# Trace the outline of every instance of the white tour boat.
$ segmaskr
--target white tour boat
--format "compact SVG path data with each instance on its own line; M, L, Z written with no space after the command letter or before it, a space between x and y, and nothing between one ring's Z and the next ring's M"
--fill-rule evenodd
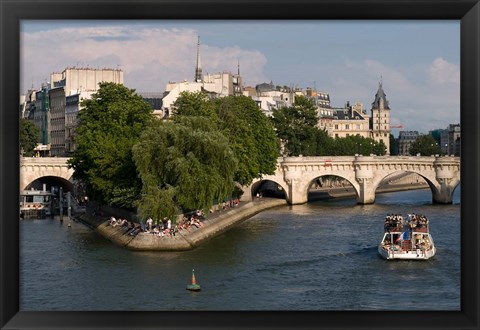
M429 221L424 215L409 214L409 218L406 222L401 215L392 215L387 216L385 220L383 238L378 248L379 253L384 259L391 260L395 259L406 260L427 260L435 255L436 249L431 235L429 232Z

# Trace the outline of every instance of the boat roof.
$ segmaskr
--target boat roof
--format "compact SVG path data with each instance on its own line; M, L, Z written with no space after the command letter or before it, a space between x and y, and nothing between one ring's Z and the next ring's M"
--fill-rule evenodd
M33 190L22 190L20 193L21 196L34 195L38 195L49 196L55 195L52 193L47 191Z

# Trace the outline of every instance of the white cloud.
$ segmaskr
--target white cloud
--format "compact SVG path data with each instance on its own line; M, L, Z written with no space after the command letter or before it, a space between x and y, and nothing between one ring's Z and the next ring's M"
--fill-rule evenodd
M409 65L404 64L388 63L372 56L363 59L349 58L342 60L324 60L317 54L310 60L299 62L294 57L284 60L280 51L268 59L262 52L237 46L221 47L210 45L207 40L201 40L201 61L204 74L227 71L236 72L239 59L241 73L245 85L254 85L272 80L277 84L294 85L302 81L310 81L310 86L315 82L317 89L330 93L333 106L342 106L347 102L362 102L368 114L381 78L392 110L392 123L404 125L406 130L417 130L423 132L437 128L443 128L452 123L458 123L460 118L460 75L459 65L450 63L441 57L432 57L430 64L409 59ZM35 88L48 79L51 72L62 72L66 67L80 66L120 68L124 71L125 85L140 92L163 92L168 81L192 80L194 76L197 40L197 31L185 28L157 28L130 25L125 27L117 26L106 26L66 28L21 34L21 90L25 91L33 84ZM271 76L264 74L268 63Z
M415 130L425 133L432 129L445 128L451 123L459 123L460 117L460 86L458 76L458 67L443 60L435 59L430 63L424 64L418 63L414 66L404 67L388 65L379 61L371 59L361 60L354 60L346 59L340 64L322 67L322 70L325 74L325 82L322 88L329 93L333 106L343 106L346 101L354 102L358 101L362 102L368 115L382 76L383 88L390 103L391 111L391 123L395 125L403 124L403 130ZM433 71L439 79L431 79ZM392 133L397 134L398 130Z
M434 84L443 84L448 83L459 84L460 80L460 70L458 66L454 64L448 62L442 58L436 58L433 62L429 68L429 75L430 81Z
M51 72L59 72L68 67L97 67L119 68L124 71L125 85L138 91L163 92L168 81L193 80L196 60L197 32L191 29L177 29L121 27L100 26L95 28L89 27L73 29L66 28L22 34L21 39L21 54L22 64L21 75L23 92L33 84L36 87L49 78ZM240 60L241 72L248 80L264 78L263 69L267 61L264 55L255 50L246 50L239 47L217 48L201 43L202 73L214 73L226 71L237 72L237 61Z

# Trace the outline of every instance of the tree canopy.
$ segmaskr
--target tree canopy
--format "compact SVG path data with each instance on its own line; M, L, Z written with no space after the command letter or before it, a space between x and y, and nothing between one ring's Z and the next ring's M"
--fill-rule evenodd
M229 96L231 97L220 98L212 101L218 118L218 125L222 133L226 136L235 155L238 160L238 164L235 173L234 180L242 185L248 185L256 178L260 177L264 174L273 174L276 168L276 164L279 153L279 148L273 126L267 117L262 112L256 103L251 98L243 96Z
M412 144L409 150L410 155L415 155L419 154L422 156L439 155L443 154L441 148L435 139L432 135L428 134L429 135L422 135L418 137Z
M181 210L209 209L214 200L222 200L229 197L234 187L234 175L237 161L226 137L218 131L215 124L206 117L194 116L179 117L176 121L167 121L155 120L142 134L140 139L133 148L133 156L143 184L142 196L137 205L139 214L142 218L151 217L158 219L165 217L172 217Z
M19 140L20 148L23 152L23 156L29 157L34 156L34 149L39 141L40 132L39 130L32 121L25 118L20 118Z
M231 96L215 99L209 99L205 93L199 92L193 93L183 92L175 103L175 115L173 120L177 121L184 117L207 117L227 139L238 161L234 174L234 180L242 185L248 185L255 179L264 174L273 174L276 168L276 164L279 149L274 129L271 123L258 106L252 99L244 96Z
M295 98L295 105L288 107L283 107L273 110L273 114L272 121L279 139L283 142L284 148L284 154L288 156L335 156L361 154L366 155L372 154L383 155L386 153L386 145L382 142L377 142L371 138L367 138L356 135L348 136L344 138L333 138L329 136L328 132L318 127L319 118L317 112L317 107L313 101L304 97L300 96Z
M79 125L76 131L76 149L68 163L75 171L75 177L84 181L92 198L98 201L114 206L132 209L140 192L141 184L132 155L132 147L138 140L141 133L152 119L152 107L133 91L120 84L102 82L99 86L99 90L89 99L85 99L81 103L82 109L79 113Z
M313 101L302 96L296 96L294 105L287 107L283 107L273 110L271 119L275 129L278 138L282 141L284 149L284 154L290 156L297 156L301 155L310 156L317 154L316 142L318 130L316 126L319 119L316 106Z
M360 136L352 135L347 137L334 139L334 148L330 155L355 155L353 154L368 155L372 154L379 155L385 155L386 151L386 145L382 141L378 142L371 138L367 138Z

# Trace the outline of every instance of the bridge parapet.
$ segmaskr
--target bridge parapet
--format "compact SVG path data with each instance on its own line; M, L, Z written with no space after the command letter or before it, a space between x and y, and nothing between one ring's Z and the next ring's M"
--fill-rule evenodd
M451 203L453 191L460 182L460 158L448 156L379 156L371 155L367 156L358 155L354 156L332 156L310 157L283 157L278 159L277 170L274 175L266 176L258 180L271 180L286 188L288 202L292 204L299 204L307 202L309 186L318 178L327 175L335 175L343 178L352 184L357 194L357 203L362 204L374 203L375 197L375 192L381 181L387 177L396 173L409 172L417 173L426 180L432 190L433 201L440 203Z
M68 167L67 160L70 158L62 157L20 157L20 189L23 190L34 181L42 177L51 176L61 178L69 182L73 182L73 176L74 170Z

